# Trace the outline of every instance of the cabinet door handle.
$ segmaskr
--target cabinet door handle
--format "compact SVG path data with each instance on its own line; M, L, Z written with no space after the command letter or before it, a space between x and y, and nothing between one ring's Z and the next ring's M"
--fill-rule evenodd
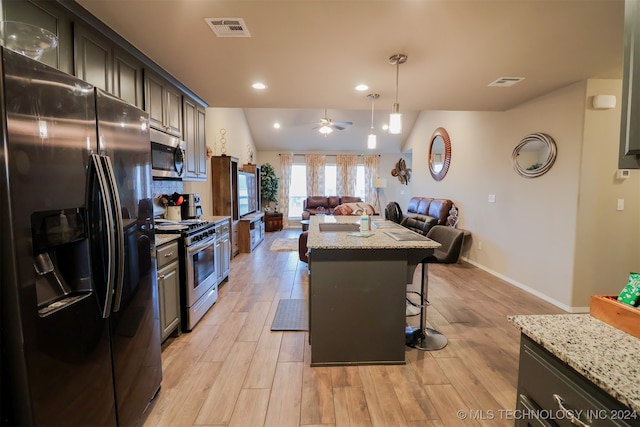
M164 254L164 257L167 258L172 257L174 254L174 252L172 252Z
M553 394L553 398L557 403L559 408L570 422L575 425L581 427L590 427L590 425L583 422L576 417L573 411L565 407L563 398L557 394Z
M164 280L166 276L163 274L161 275L159 275L158 278L162 280Z

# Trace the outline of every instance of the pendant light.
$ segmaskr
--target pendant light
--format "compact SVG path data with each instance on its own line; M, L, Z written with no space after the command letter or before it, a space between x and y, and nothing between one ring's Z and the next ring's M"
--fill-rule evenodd
M375 149L377 144L377 138L374 132L374 127L373 123L374 115L374 106L375 100L379 98L379 94L368 94L367 97L371 102L372 105L371 110L371 125L370 132L367 139L367 145L368 149Z
M402 126L401 113L399 113L398 92L399 65L405 63L407 59L407 55L403 54L395 54L389 58L389 62L394 65L396 65L396 71L395 102L393 105L392 111L389 118L389 127L388 132L391 134L402 134Z

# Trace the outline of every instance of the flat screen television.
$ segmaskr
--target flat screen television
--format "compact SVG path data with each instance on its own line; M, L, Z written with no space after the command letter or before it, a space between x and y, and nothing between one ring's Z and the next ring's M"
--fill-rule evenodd
M257 196L256 177L254 173L238 171L238 213L240 217L253 213L257 210L258 201Z

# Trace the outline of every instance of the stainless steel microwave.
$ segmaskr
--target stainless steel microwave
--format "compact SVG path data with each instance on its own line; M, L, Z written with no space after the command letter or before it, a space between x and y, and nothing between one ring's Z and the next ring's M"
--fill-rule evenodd
M185 143L178 138L150 128L151 150L152 177L165 178L181 179L184 173Z

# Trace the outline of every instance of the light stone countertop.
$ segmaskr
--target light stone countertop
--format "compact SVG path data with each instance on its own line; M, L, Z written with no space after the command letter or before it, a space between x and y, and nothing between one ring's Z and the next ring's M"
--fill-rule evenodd
M210 222L212 222L216 224L225 221L227 221L231 218L228 216L202 216L201 218L206 220Z
M307 245L310 249L418 249L439 248L440 244L393 222L376 217L370 217L371 225L370 237L361 237L357 231L350 232L346 231L320 231L320 224L346 223L359 224L360 216L313 215L309 225L309 233ZM389 234L417 239L415 240L397 240L389 236Z
M509 321L519 327L521 331L610 395L633 410L640 416L640 340L587 314L561 314L559 315L524 315L508 316Z
M155 243L156 247L159 247L172 241L177 240L182 236L179 234L156 234L155 237Z

